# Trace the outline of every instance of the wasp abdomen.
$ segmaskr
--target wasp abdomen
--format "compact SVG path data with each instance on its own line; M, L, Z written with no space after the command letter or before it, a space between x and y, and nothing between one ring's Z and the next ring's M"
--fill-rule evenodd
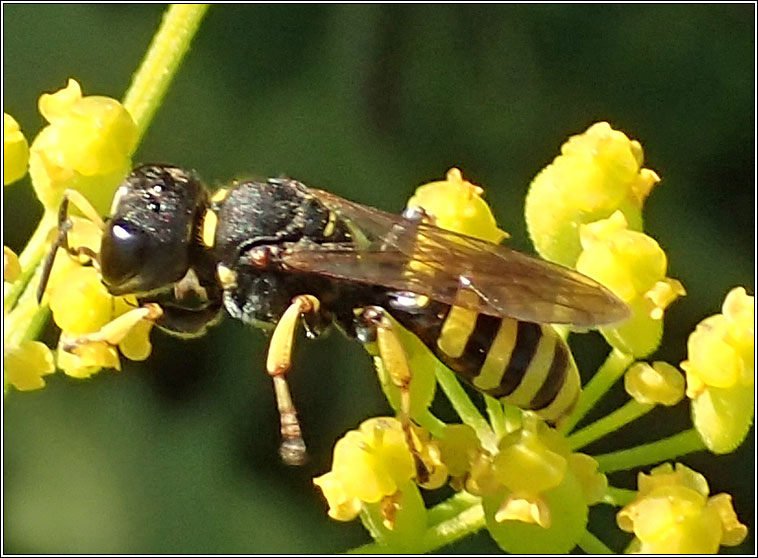
M580 390L580 378L572 356L565 342L551 326L507 318L491 316L441 304L432 304L427 313L392 312L398 321L419 337L441 361L478 390L520 408L534 411L548 422L555 423L570 412L577 400Z

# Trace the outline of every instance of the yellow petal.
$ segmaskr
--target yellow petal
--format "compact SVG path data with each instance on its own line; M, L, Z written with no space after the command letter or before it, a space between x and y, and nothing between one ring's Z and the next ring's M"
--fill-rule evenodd
M52 353L48 347L39 341L26 341L17 347L5 348L4 353L4 370L5 380L19 390L24 391L39 389L45 386L44 376L56 372Z

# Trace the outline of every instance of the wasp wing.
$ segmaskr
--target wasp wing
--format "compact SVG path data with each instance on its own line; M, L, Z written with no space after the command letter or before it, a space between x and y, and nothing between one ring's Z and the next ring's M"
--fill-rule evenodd
M423 294L434 300L463 307L493 316L507 316L533 322L570 324L581 327L589 327L624 320L630 314L627 306L599 283L573 270L497 245L349 201L328 192L312 190L313 195L346 224L354 237L350 243L294 244L282 254L282 264L289 269L316 273L330 277L378 285L397 290Z

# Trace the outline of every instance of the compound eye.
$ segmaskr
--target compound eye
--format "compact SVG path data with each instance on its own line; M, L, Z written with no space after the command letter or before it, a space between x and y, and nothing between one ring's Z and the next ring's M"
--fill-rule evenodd
M144 231L123 220L116 220L109 225L107 233L103 236L101 251L101 272L104 280L109 286L116 287L138 274L141 268L145 250L147 248L148 238Z

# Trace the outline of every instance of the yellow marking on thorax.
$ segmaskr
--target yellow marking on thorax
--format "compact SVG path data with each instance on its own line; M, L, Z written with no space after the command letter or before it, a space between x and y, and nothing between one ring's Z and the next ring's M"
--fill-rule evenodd
M482 390L490 390L496 388L500 385L507 366L510 361L512 352L515 346L517 336L518 324L517 320L509 318L503 318L495 338L492 343L479 374L472 381L475 387Z
M203 216L202 220L201 235L201 240L206 247L211 248L214 246L215 240L215 233L218 222L218 217L214 211L208 208Z
M213 202L219 202L225 199L225 198L229 192L229 188L223 188L218 190L212 195L211 200Z
M219 282L223 289L232 289L236 287L237 281L237 274L233 270L226 266L222 264L218 264L217 269L217 275Z
M437 345L444 353L453 358L457 358L461 356L475 327L478 314L476 311L454 306L449 311L442 326L440 334L437 340Z
M540 326L542 334L535 351L519 386L508 396L507 401L521 407L525 407L529 404L545 381L549 372L554 356L557 334L548 326Z

